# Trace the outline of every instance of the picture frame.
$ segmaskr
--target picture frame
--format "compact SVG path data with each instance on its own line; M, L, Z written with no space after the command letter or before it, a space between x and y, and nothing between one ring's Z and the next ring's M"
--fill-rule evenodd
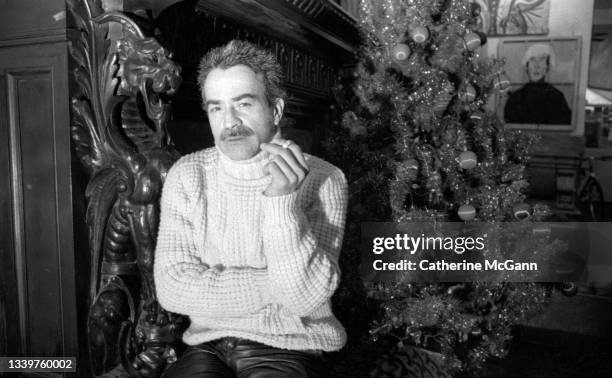
M532 130L573 131L576 127L578 117L579 81L581 46L581 38L577 36L569 37L515 37L502 39L498 46L498 57L505 59L505 73L510 83L509 90L497 96L496 107L500 118L506 123L506 127Z
M515 0L470 0L471 9L478 19L479 30L490 36L533 35L544 35L549 33L549 16L551 4L551 0L527 0L518 2Z

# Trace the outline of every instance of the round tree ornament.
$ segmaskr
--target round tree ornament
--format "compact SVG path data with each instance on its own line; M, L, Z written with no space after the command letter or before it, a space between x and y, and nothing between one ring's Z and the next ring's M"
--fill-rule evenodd
M474 219L476 214L476 210L473 206L468 204L465 204L460 206L457 212L459 218L465 221L469 221Z
M409 34L413 41L420 44L428 40L429 36L429 31L427 27L420 25L412 28L410 28Z
M410 56L411 52L410 48L407 44L401 43L399 43L392 47L391 52L392 59L399 62L404 61Z
M471 32L464 36L464 40L467 50L472 51L476 50L477 48L481 46L481 39L480 37L477 33Z
M405 161L407 162L405 163L407 168L413 170L418 170L419 166L419 164L417 160L413 158L411 158Z
M470 103L474 101L476 97L476 89L471 84L467 84L460 92L459 95L459 99L464 102Z
M509 79L506 74L502 73L494 77L493 84L495 88L496 89L501 92L505 92L509 90L511 86L510 80Z
M460 168L468 170L476 167L478 162L477 157L475 153L471 151L464 151L459 155L458 160L458 161Z
M513 213L514 217L518 220L525 220L531 217L531 208L529 204L525 203L521 203L516 205L513 207Z

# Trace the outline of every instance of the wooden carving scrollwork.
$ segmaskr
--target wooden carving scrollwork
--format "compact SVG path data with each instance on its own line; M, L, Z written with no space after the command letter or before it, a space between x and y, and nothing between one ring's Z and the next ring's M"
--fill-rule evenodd
M172 149L165 127L171 109L165 98L176 91L180 83L180 69L171 59L170 53L154 39L145 37L137 24L121 12L103 12L96 0L67 0L73 26L70 32L71 73L74 83L71 99L73 147L89 174L89 181L86 191L88 203L86 217L89 232L91 280L89 296L88 339L91 368L95 376L159 376L168 362L176 357L175 348L183 329L183 317L165 311L157 302L153 277L153 261L159 213L159 200L165 174L179 155ZM122 25L122 37L111 41L108 36L109 24Z

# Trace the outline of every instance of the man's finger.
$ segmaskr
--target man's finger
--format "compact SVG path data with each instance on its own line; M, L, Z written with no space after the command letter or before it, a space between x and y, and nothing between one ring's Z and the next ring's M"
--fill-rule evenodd
M298 182L300 174L294 171L294 167L290 166L290 164L280 155L276 155L272 162L276 163L286 178L289 183L294 184Z
M277 155L283 152L285 150L280 145L273 143L262 143L260 148L264 151L271 153L273 155Z
M298 161L291 150L281 147L275 144L270 143L266 143L261 145L262 150L270 152L274 157L279 156L283 158L293 169L294 171L305 170Z
M271 162L267 164L265 168L266 168L267 172L272 176L272 183L282 184L286 184L288 182L287 178L279 167L276 162L272 161Z
M299 163L305 170L309 169L302 151L298 144L288 140L277 138L279 139L274 139L268 144L275 144L279 146L284 149L290 150Z
M293 143L287 148L292 151L294 156L295 156L304 169L308 171L308 166L302 151L298 144Z
M294 173L300 177L300 180L307 175L307 169L303 165L299 163L296 157L292 151L288 149L284 149L276 156L283 159L291 168Z
M302 151L298 144L294 142L287 139L278 138L274 139L270 142L276 144L283 148L290 150L294 155L300 164L307 170L309 169Z

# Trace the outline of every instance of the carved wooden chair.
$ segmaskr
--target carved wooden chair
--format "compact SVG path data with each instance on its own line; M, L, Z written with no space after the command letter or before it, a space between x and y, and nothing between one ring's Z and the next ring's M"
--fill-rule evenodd
M180 156L170 145L166 130L170 107L164 99L175 91L180 83L180 68L172 61L169 53L153 38L146 37L134 21L121 12L105 12L92 1L67 0L67 6L74 26L70 36L71 73L74 86L71 97L71 132L74 148L89 176L86 194L88 203L86 217L89 233L90 272L89 311L87 323L88 351L92 373L97 376L159 376L167 364L177 357L184 317L167 312L158 304L153 279L153 261L159 215L159 200L165 175L172 164ZM113 40L109 38L109 31L118 26L121 37Z

